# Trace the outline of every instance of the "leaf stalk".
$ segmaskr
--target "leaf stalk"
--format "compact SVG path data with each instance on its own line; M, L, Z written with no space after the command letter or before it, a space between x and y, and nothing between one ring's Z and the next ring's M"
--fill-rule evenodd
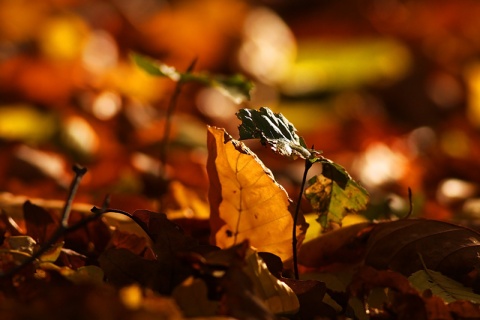
M296 232L297 226L297 222L300 212L299 214L300 209L301 201L306 182L307 175L310 168L312 167L313 163L310 159L305 159L305 168L303 174L302 181L298 198L295 210L293 222L292 240L293 260L294 275L296 280L299 280L298 262L297 245L297 236Z

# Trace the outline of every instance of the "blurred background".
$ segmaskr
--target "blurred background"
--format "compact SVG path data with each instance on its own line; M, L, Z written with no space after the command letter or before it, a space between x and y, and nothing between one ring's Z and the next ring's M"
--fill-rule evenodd
M178 217L207 217L206 124L224 127L234 137L238 137L236 111L241 107L257 108L265 106L282 113L294 124L307 143L322 151L324 156L342 165L371 193L372 205L367 214L370 218L402 216L409 210L408 187L413 191L414 215L438 219L475 221L480 218L480 5L479 1L405 0L288 1L284 0L245 1L237 0L107 0L103 1L73 0L0 0L0 191L4 200L9 194L50 199L64 199L72 176L71 165L76 162L89 168L76 199L99 205L107 192L113 197L111 206L129 211L140 208L164 211ZM243 73L256 84L251 101L238 105L214 89L194 84L185 84L174 114L165 177L159 178L159 152L165 125L165 114L175 85L171 80L149 76L130 61L129 54L133 51L150 56L183 71L197 58L195 70L228 75ZM281 159L256 143L249 143L295 201L304 165L302 161ZM306 202L302 209L309 212Z

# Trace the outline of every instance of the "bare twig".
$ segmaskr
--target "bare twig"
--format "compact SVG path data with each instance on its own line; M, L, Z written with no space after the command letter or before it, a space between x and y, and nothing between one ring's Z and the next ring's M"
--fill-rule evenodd
M294 275L296 280L300 279L299 278L298 263L297 246L297 239L296 234L297 222L299 214L301 201L306 182L306 178L309 170L313 164L309 159L305 159L305 167L304 171L299 195L296 206L294 217L293 226L292 239L293 259Z
M152 235L143 221L140 220L136 217L125 211L117 209L109 208L101 208L93 207L91 210L94 214L99 215L110 212L120 214L128 217L134 221L149 237L152 241L155 241L155 237Z
M171 130L171 119L177 104L177 101L185 82L181 78L176 84L166 112L165 121L164 133L162 139L160 143L160 177L165 177L165 168L167 160L167 153L170 136ZM190 64L185 72L187 73L191 72L194 68L197 61L196 57Z
M62 212L62 215L60 227L65 229L68 228L68 222L74 197L78 189L81 180L87 171L87 169L83 167L77 166L79 165L74 165L72 169L75 173L75 177L70 186L69 194Z
M73 226L71 227L68 226L68 220L70 215L72 202L77 191L81 180L84 175L87 171L87 169L76 165L73 168L75 173L75 177L71 183L67 199L63 210L60 224L52 236L46 242L42 244L40 248L35 252L27 259L20 264L11 269L6 272L0 272L0 278L8 277L13 275L28 265L32 263L42 256L46 252L63 236L69 231L76 229L78 229L77 224ZM82 226L86 224L82 219L78 224L82 224Z

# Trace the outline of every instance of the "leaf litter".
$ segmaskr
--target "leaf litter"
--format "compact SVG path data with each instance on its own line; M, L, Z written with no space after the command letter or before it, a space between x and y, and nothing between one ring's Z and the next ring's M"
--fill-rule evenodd
M20 227L3 212L0 224L2 238L0 268L2 272L0 297L16 309L18 301L31 301L40 297L45 287L50 289L54 297L64 291L64 297L74 297L77 291L90 296L105 294L104 305L116 305L111 315L121 310L126 318L139 314L160 315L168 319L187 317L232 317L240 319L274 319L278 316L305 319L320 317L333 319L350 315L361 317L370 312L371 318L437 319L474 318L480 314L479 307L471 301L478 282L477 265L478 233L469 229L438 221L410 219L377 223L367 222L329 231L305 243L301 239L307 226L299 223L299 262L303 274L324 273L342 269L350 275L347 286L329 288L329 281L292 279L291 268L293 216L288 195L254 153L240 142L235 140L222 129L208 127L209 157L207 169L210 180L210 226L213 245L201 243L162 213L146 210L121 213L140 227L141 233L120 230L108 224L101 216L109 210L105 207L92 209L92 214L74 211L69 214L67 227L62 227L58 214L26 201L23 206L23 220L19 220ZM317 203L330 198L322 209L327 214L340 210L336 215L326 217L329 222L341 222L345 215L362 211L368 200L364 191L342 167L322 157L313 160L331 169L314 178L309 185L322 189L314 192L309 188L305 195L315 194ZM440 294L415 279L422 274L422 266L415 257L423 258L435 285L456 292L458 298L444 302ZM36 253L46 243L54 246L13 274L7 273ZM69 301L84 314L96 314L91 308L84 308L85 300ZM390 293L382 296L382 303L371 303L376 288L385 289ZM348 194L343 199L327 188L333 185ZM42 302L53 309L58 298L43 298ZM194 294L200 305L197 309L185 301ZM305 146L298 136L290 135L291 143ZM455 278L459 286L454 289L449 285ZM24 311L17 311L16 316L32 315ZM12 309L2 309L3 314L12 313ZM254 138L266 138L256 131ZM163 307L151 308L152 301ZM288 120L278 117L285 124ZM58 230L64 231L59 237Z

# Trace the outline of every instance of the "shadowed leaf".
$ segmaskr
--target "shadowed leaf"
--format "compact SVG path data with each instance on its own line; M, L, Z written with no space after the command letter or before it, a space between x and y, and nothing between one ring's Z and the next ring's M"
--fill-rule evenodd
M334 230L324 234L304 243L299 251L298 260L301 265L312 268L324 268L337 263L351 264L360 262L364 257L366 250L366 243L368 239L368 234L374 226L372 223L360 223Z
M159 213L146 210L137 210L132 215L137 223L142 223L152 237L154 243L152 248L158 256L170 256L178 252L190 250L199 245L196 240L184 234L183 231L179 226L167 219L166 215L162 213Z
M42 244L51 237L57 228L58 218L53 214L43 208L31 203L30 201L26 201L23 206L24 216L26 224L27 234L33 238L38 244Z
M376 225L369 237L365 263L378 269L391 269L408 276L417 271L424 269L420 256L423 258L426 268L439 272L458 281L462 281L466 275L480 265L480 258L478 254L480 246L480 234L473 230L453 224L434 220L413 219L388 222Z
M179 284L189 276L189 270L181 265L179 261L173 257L159 261L148 260L138 256L131 252L125 249L107 249L99 258L100 267L104 270L107 280L114 285L119 287L131 284L136 282L144 286L163 294L169 294L175 286Z

